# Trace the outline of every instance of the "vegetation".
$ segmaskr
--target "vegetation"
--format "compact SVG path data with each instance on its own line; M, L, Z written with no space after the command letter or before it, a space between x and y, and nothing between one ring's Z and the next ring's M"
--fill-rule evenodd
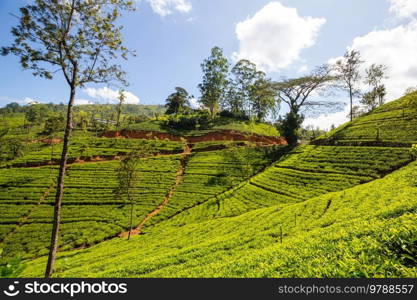
M341 87L349 93L350 103L350 121L352 121L354 117L354 97L357 97L360 93L359 89L358 84L362 78L359 70L364 61L361 60L361 56L359 51L353 49L346 52L343 58L337 61L334 66L336 73L337 79L341 82Z
M133 10L133 0L64 1L36 0L20 9L19 24L11 30L15 39L10 47L2 48L2 54L16 54L24 68L32 70L34 75L49 79L55 74L55 66L63 75L70 89L68 104L31 104L23 106L12 102L0 110L0 277L36 276L83 277L417 277L417 121L417 93L410 88L402 99L385 104L386 66L373 64L365 72L364 82L370 89L362 95L361 106L355 105L354 98L360 96L359 83L362 79L360 53L352 49L333 65L321 65L305 76L274 82L252 62L242 59L232 66L218 46L201 65L203 76L200 85L199 108L190 107L193 97L181 86L167 97L165 105L149 106L126 104L125 90L119 89L118 104L74 106L76 91L88 84L117 82L125 86L125 74L115 59L134 54L124 46L119 23L122 12ZM339 110L341 102L323 100L336 86L349 92L351 121L326 133L310 126L302 129L305 116ZM288 106L288 114L277 116L282 103Z
M67 110L66 124L59 172L57 178L56 197L54 218L49 259L45 274L46 278L51 277L58 246L59 229L61 217L60 213L63 194L69 143L71 138L73 117L73 107L77 88L83 87L90 83L108 83L114 81L118 81L125 84L124 74L119 65L111 61L120 56L126 60L130 52L122 43L121 26L116 24L122 12L134 9L132 1L123 0L86 2L75 0L60 2L44 0L36 0L34 4L26 5L20 9L19 25L13 28L11 32L15 39L12 45L1 49L4 55L11 53L19 57L22 68L33 70L33 75L49 79L53 78L54 69L59 68L63 75L70 90ZM33 114L28 115L35 118Z
M58 260L59 276L68 277L90 276L107 277L332 277L416 277L414 244L417 231L416 212L417 204L416 167L415 163L384 178L339 192L327 194L284 207L276 206L253 210L236 217L222 218L196 223L188 223L179 228L175 223L165 222L153 228L143 236L134 237L134 245L119 239L103 243L85 251L63 253ZM36 276L45 260L42 258L31 263L24 272L24 276ZM279 237L281 227L283 233L282 244Z
M274 87L278 94L279 99L281 100L289 106L289 112L281 122L281 129L289 144L294 146L298 141L298 132L304 119L302 112L310 109L324 108L332 110L340 103L335 102L311 100L310 97L313 92L322 92L329 88L329 84L334 81L334 77L330 75L331 69L328 65L323 65L315 69L311 75L300 78L292 79L287 79L281 82L274 83Z
M417 124L416 120L417 112L417 93L411 93L395 101L390 102L376 109L371 113L367 114L356 119L352 122L347 123L316 139L315 143L319 144L338 145L364 145L410 146L417 141Z

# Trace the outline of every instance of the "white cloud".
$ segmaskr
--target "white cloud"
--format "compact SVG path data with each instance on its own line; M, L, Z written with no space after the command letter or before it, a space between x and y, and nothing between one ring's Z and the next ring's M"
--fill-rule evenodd
M325 24L326 20L322 18L304 17L299 16L296 8L291 8L283 6L280 2L275 1L268 4L250 18L237 24L235 31L240 44L238 52L233 53L234 60L245 59L249 59L265 70L273 72L286 68L299 59L302 50L314 45L320 28Z
M95 99L103 101L103 100L108 102L109 103L118 103L119 91L111 89L107 87L104 87L99 89L91 88L86 88L84 91L87 95ZM125 102L125 103L130 104L139 104L140 100L137 96L130 92L125 91L124 93L126 97Z
M175 12L176 11L182 13L187 13L191 11L192 7L191 3L190 3L186 0L146 0L150 5L153 11L163 17L171 14Z
M331 127L333 125L337 127L349 121L348 115L350 110L348 106L346 106L344 110L336 113L323 114L316 118L306 118L304 122L303 121L303 126L306 126L311 125L315 127L319 127L320 129L329 130Z
M405 18L410 18L417 14L417 1L415 0L387 0L389 1L391 5L389 11L393 14L398 18L402 19Z
M387 100L393 100L401 96L408 87L417 85L417 57L416 53L417 45L417 21L415 20L391 29L373 31L363 36L354 39L351 48L359 50L367 66L373 63L386 65L389 68L387 72L389 77L385 82L387 89Z
M199 103L197 98L193 97L188 101L190 102L190 106L195 109L196 109L201 107L200 103Z
M74 104L75 105L86 105L93 104L93 102L89 100L83 99L75 99Z
M24 103L29 105L40 104L41 102L29 97L25 97L23 100Z

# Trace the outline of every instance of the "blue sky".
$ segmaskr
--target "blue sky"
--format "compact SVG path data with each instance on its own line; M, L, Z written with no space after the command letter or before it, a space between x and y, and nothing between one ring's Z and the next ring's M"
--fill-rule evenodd
M381 56L381 61L387 54L375 55L385 36L391 37L392 47L401 39L405 49L417 44L408 40L416 33L414 14L417 10L414 0L352 0L348 1L328 0L284 0L278 1L256 0L143 0L138 2L138 10L123 17L125 42L131 48L137 50L138 56L130 59L124 66L127 72L130 85L127 90L131 93L132 103L139 99L142 104L162 104L176 86L182 86L198 98L197 86L201 78L200 64L213 46L221 46L231 62L238 58L248 58L253 60L274 79L278 79L282 76L298 76L318 65L342 55L348 47L353 46L364 49L365 55L372 59ZM22 103L29 98L44 102L67 102L68 89L61 76L57 76L53 81L34 78L29 71L23 71L14 56L0 57L0 107L11 101L18 101ZM11 41L10 28L17 20L9 13L16 13L19 7L25 4L30 0L0 0L0 46L8 45ZM96 85L87 90L80 90L76 98L91 101L110 101L114 95L111 90ZM398 73L414 73L407 69ZM407 85L414 78L408 78ZM398 96L397 90L392 96ZM394 88L401 90L403 86Z

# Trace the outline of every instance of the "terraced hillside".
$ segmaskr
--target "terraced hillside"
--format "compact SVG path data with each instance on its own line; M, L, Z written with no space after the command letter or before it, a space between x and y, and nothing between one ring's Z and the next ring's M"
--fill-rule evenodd
M187 224L180 228L175 224L164 222L156 226L145 235L135 237L130 241L118 239L102 243L85 251L61 253L58 260L56 276L65 277L234 277L417 277L415 244L417 233L417 164L413 163L383 178L339 192L325 194L305 201L284 207L276 206L251 211L236 217L214 219L198 223ZM31 262L23 276L40 276L45 263L45 257Z
M138 200L135 213L136 235L129 241L120 236L127 228L126 202L113 196L114 172L117 161L75 163L70 165L64 199L62 237L55 276L60 277L340 277L417 277L417 253L416 249L417 223L417 163L410 150L410 144L416 141L415 121L417 113L414 105L415 93L385 105L371 113L341 127L315 142L321 145L301 145L291 150L284 146L254 147L249 143L225 141L206 141L193 144L185 143L180 154L144 158L140 171L143 179L136 193ZM1 247L9 258L18 253L27 258L24 276L41 276L44 270L52 215L52 200L49 192L54 186L56 166L17 168L12 165L0 170L1 184L0 201L7 214L0 218ZM138 140L123 139L122 146L97 147L90 153L91 157L104 149L130 150ZM178 147L176 143L161 145L159 140L153 147ZM377 140L373 139L372 131L379 127Z
M127 154L135 149L143 147L147 147L150 153L157 154L167 154L182 153L184 143L164 140L127 139L88 137L75 137L70 145L69 154L69 161L84 160L92 160L113 159ZM31 146L31 150L27 152L22 156L10 161L4 162L0 167L40 166L50 164L58 164L62 150L62 144L51 145L50 140L43 141L35 141Z
M392 145L408 146L417 142L417 92L405 96L395 101L390 102L378 108L372 112L356 119L318 138L314 143L324 145L383 145L387 146Z
M235 216L252 210L271 206L284 207L324 194L342 190L380 178L412 161L408 148L321 146L302 146L295 149L283 157L265 171L253 177L248 181L244 182L231 190L210 199L205 203L185 212L171 221L176 224L182 225L209 219Z
M139 168L139 184L132 194L136 200L134 215L134 224L139 224L169 196L168 205L148 222L154 224L217 193L223 192L259 171L274 160L276 151L272 148L234 148L198 153L159 156L142 159ZM117 161L78 163L70 165L67 173L62 215L61 250L90 246L96 243L117 236L129 228L129 203L124 199L117 198L113 192L117 184L115 170L118 165ZM0 246L4 251L3 255L8 258L18 255L27 258L46 254L52 222L56 171L57 166L41 166L43 167L7 168L0 169L0 204L3 213L0 217ZM177 177L180 168L184 168L184 173L179 182ZM248 163L252 168L242 170ZM174 186L178 193L171 194ZM128 152L130 148L121 148ZM97 151L91 153L97 156ZM120 140L128 145L125 140Z

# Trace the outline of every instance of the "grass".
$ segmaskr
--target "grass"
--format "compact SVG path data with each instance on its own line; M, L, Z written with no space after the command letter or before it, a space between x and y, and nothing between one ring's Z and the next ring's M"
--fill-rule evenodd
M183 149L183 143L163 140L122 139L118 138L81 137L74 137L70 145L68 158L73 159L80 158L87 159L97 157L111 157L123 155L146 146L152 154L158 154L180 153ZM29 151L25 151L24 155L11 161L6 162L1 166L20 166L27 165L46 164L52 160L59 161L62 150L62 144L54 145L50 145L42 143L34 143Z
M204 203L190 210L186 211L175 219L176 224L180 226L194 222L215 218L235 216L256 209L272 206L285 207L324 194L339 191L377 179L397 169L411 161L408 148L357 147L313 146L300 146L284 156L271 167L247 181L228 191L210 198Z
M339 192L330 193L284 207L276 206L254 210L238 216L213 219L198 223L190 223L179 228L175 223L165 222L153 227L151 231L130 241L118 239L102 243L88 250L63 253L59 255L56 276L63 277L332 277L415 277L417 273L415 245L417 230L417 164L414 163L381 179ZM40 276L45 263L45 257L30 263L23 276ZM281 227L283 231L283 242L279 242Z
M124 199L118 199L113 192L116 185L115 168L119 165L117 161L95 163L75 164L69 166L65 182L65 190L63 199L61 240L60 245L61 250L66 250L93 245L104 240L115 236L129 228L129 203ZM56 177L57 166L47 166L38 168L22 168L0 169L1 180L0 203L4 212L0 218L0 248L4 249L4 258L10 258L17 255L26 258L36 257L46 254L53 219L54 187L53 181ZM183 181L167 206L150 223L155 224L184 209L238 184L274 160L274 148L234 148L225 150L197 153L189 158ZM134 224L139 224L145 216L160 204L174 184L180 164L180 154L142 159L140 167L140 180L138 186L132 193L136 201L134 216ZM250 172L241 176L241 167L242 161L250 162L253 166ZM227 172L227 178L215 179ZM45 198L45 194L48 189L52 192Z
M357 118L350 122L345 124L338 128L318 138L314 143L333 145L337 144L342 145L380 144L383 145L410 145L417 142L417 93L412 93L397 100L388 103L363 116Z
M91 245L113 236L127 229L129 224L129 204L126 199L120 199L115 196L113 191L117 184L114 170L118 166L118 162L99 162L101 163L76 164L69 167L66 179L66 185L63 200L61 241L60 246L63 250L72 248ZM0 190L0 204L4 204L5 213L0 218L0 232L10 232L10 225L14 225L16 231L7 237L3 234L3 241L0 245L4 250L3 257L21 256L25 258L44 255L47 251L52 222L54 197L52 179L56 177L56 168L46 167L39 168L27 168L1 169L0 173L5 174L11 179L4 182L5 188ZM132 193L136 203L134 213L134 221L137 225L146 215L162 202L166 194L174 183L177 170L179 166L179 156L143 159L139 168L140 174L140 182L138 186ZM52 193L46 197L42 198L50 186ZM27 183L22 184L23 178Z
M267 136L273 136L275 137L280 135L277 129L269 124L263 123L259 123L247 121L240 121L228 118L222 117L218 117L213 120L213 124L208 128L204 128L196 130L184 130L172 129L164 127L162 121L155 120L151 120L127 126L127 129L142 130L150 131L167 132L175 135L188 136L198 136L203 135L210 132L221 130L232 130L250 134L257 134Z

